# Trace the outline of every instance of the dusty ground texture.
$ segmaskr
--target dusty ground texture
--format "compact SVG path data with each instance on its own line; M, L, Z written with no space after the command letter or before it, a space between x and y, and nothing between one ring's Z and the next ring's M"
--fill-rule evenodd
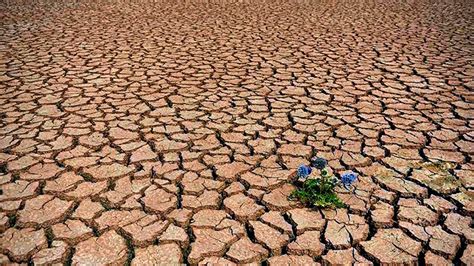
M0 1L0 118L0 264L16 263L117 264L223 264L267 262L271 265L293 264L346 263L456 263L473 264L474 230L472 226L474 182L473 145L474 92L473 1L393 1L244 1L132 2L78 1L74 4ZM361 176L354 193L339 192L348 209L312 210L288 200L296 167L314 156L326 157L335 174L351 169Z

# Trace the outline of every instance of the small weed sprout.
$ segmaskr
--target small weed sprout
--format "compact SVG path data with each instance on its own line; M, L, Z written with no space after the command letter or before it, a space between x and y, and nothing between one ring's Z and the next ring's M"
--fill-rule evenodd
M311 161L311 166L303 165L299 166L297 170L297 175L300 180L304 180L301 185L289 195L291 199L297 199L306 205L322 208L342 208L346 205L342 202L334 191L336 186L340 185L349 190L351 186L357 179L357 175L352 172L347 172L341 175L341 180L330 174L326 167L327 167L327 161L322 158L313 158ZM313 167L320 170L320 176L316 178L308 178L313 171L311 167Z

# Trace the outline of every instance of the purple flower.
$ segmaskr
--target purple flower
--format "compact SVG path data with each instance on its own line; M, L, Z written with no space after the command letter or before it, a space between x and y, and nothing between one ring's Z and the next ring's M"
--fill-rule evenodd
M341 175L341 181L345 188L348 189L357 179L357 174L351 171L352 172L348 172Z
M321 170L325 168L327 165L327 161L323 158L319 157L315 157L311 159L311 166L316 168L317 169Z
M311 167L304 165L300 165L297 170L297 176L301 178L306 178L310 175L312 171Z

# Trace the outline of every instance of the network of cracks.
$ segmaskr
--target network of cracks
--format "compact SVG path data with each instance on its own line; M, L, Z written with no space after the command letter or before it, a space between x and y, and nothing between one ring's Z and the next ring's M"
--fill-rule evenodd
M474 211L473 119L474 115L473 1L266 1L4 1L0 3L0 215L0 264L123 264L142 265L165 264L268 264L272 265L353 264L474 264L474 232L472 218ZM351 169L360 176L353 193L341 189L337 192L348 208L322 210L309 208L287 198L292 191L296 168L316 156L326 158L335 175Z

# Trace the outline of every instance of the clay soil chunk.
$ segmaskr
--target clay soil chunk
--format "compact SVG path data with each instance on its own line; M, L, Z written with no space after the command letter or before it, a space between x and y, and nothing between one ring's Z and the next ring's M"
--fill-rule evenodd
M176 244L164 244L160 245L152 245L145 248L140 248L135 251L135 256L132 261L131 265L150 265L148 266L157 265L180 265L182 262L182 253L180 247Z
M398 229L380 229L370 241L361 242L361 245L366 252L377 261L383 264L416 264L418 260L418 256L421 251L422 247L420 243L412 239L400 230Z
M126 262L128 254L127 246L124 238L123 238L114 231L112 230L106 232L98 237L93 237L76 245L76 250L71 261L73 265L83 265L90 264L88 265L109 264L122 264Z

